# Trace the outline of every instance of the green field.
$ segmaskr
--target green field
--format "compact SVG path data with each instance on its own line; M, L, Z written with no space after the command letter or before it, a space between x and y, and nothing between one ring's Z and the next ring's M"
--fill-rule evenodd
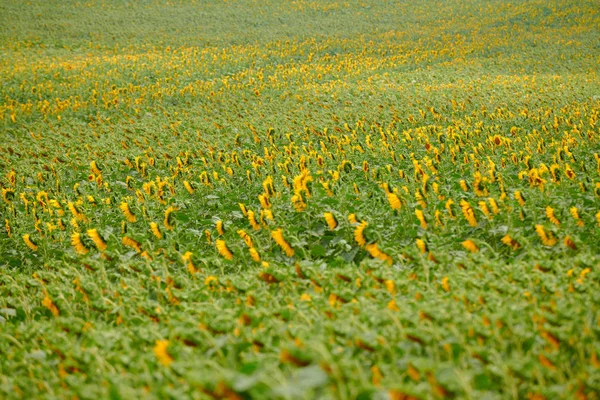
M596 0L260 1L56 0L1 0L0 11L0 399L262 398L311 399L600 399L600 9Z

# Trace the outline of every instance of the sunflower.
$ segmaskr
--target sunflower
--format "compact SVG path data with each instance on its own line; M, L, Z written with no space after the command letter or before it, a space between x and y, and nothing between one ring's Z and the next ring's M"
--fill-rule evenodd
M228 260L232 260L233 258L233 254L229 249L226 244L227 243L223 240L220 239L215 242L218 251L221 256Z
M86 232L88 236L92 240L99 251L103 251L106 250L107 246L106 242L103 239L96 229L90 229Z
M137 218L136 217L131 211L127 202L122 202L119 207L124 215L127 221L131 223L132 223L136 222Z
M364 231L368 224L366 221L363 221L355 228L354 233L354 237L359 246L363 247L367 243L366 239L364 235Z
M29 234L24 234L22 237L25 243L31 250L36 251L38 250L38 245L31 240Z
M81 239L81 237L80 233L76 232L74 232L71 236L71 243L75 249L77 253L81 254L85 254L89 251L84 245Z
M336 228L338 224L334 216L331 212L324 212L324 217L330 230L334 230Z
M468 239L469 240L466 240L461 243L463 247L472 253L475 253L479 251L479 248L476 243L475 244L472 240Z
M295 252L291 245L287 242L283 236L283 232L282 232L281 228L280 228L271 232L271 236L275 241L282 249L286 254L289 258L293 256Z
M421 228L426 230L428 228L428 224L425 218L423 211L419 209L415 209L415 214L418 219L420 222L420 224Z
M164 237L159 229L158 224L155 222L150 222L150 229L153 235L159 239L161 239Z

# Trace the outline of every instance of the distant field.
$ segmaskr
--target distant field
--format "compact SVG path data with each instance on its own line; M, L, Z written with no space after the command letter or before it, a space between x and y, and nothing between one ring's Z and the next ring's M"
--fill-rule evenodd
M4 1L0 10L0 398L132 399L136 398L543 399L600 399L600 9L596 0L502 1L281 1Z

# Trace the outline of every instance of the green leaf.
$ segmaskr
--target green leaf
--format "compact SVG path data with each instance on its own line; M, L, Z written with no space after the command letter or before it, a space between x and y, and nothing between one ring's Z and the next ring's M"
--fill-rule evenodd
M325 247L318 244L311 246L311 247L310 251L312 256L317 257L321 257L326 255L326 249Z

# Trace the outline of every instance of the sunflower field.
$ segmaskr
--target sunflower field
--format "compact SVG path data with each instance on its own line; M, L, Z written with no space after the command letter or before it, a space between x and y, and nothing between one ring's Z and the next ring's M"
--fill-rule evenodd
M0 399L86 399L183 398L206 399L600 399L600 9L596 0L429 0L420 2L381 0L207 0L203 1L111 0L0 1Z

